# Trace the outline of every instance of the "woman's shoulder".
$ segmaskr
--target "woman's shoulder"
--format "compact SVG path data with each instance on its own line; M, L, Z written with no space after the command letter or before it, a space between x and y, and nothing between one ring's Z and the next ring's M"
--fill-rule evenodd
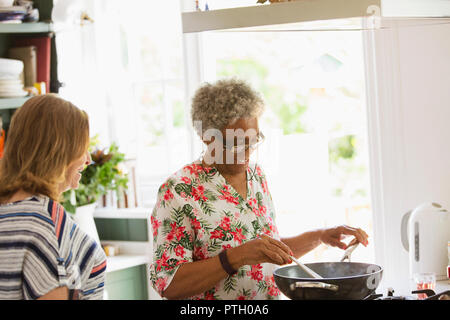
M0 229L8 231L8 234L20 237L21 241L29 241L34 242L37 238L42 239L56 246L56 224L48 210L49 199L41 196L32 196L25 199L0 206Z
M260 164L256 163L250 163L248 167L248 174L249 172L252 176L253 177L264 178L266 177L265 173Z
M180 168L165 179L164 183L160 186L160 190L164 190L168 188L171 188L175 186L180 183L185 183L189 184L193 181L199 178L199 175L211 173L212 168L206 168L202 166L200 161L198 160L191 163L185 165Z
M17 201L10 203L0 205L0 217L5 220L9 218L14 218L15 222L21 219L29 221L33 221L36 219L48 222L48 223L53 224L50 213L48 210L48 206L50 199L47 197L36 195L34 195L22 200Z

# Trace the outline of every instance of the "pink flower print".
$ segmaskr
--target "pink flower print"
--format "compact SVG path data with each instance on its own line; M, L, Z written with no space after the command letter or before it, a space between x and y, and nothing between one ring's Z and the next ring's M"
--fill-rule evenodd
M199 173L203 171L203 167L199 165L195 164L193 164L185 167L184 170L188 170L190 174L195 176L198 177Z
M261 264L256 264L258 265L253 265L251 266L251 270L247 272L247 276L248 274L253 280L260 281L264 278L264 276L261 270L262 270L262 268Z
M268 189L267 182L264 178L264 180L261 185L264 193L268 194Z
M165 251L162 256L161 258L156 261L157 267L157 271L160 271L161 269L161 267L168 267L168 263L167 262L169 258L169 257L166 251Z
M181 179L185 184L189 184L190 185L192 181L191 180L189 177L182 177Z
M205 300L216 300L213 293L211 292L206 292L205 295Z
M266 214L267 210L266 206L262 205L260 206L259 207L259 213L264 216Z
M174 198L174 196L172 192L171 193L170 189L167 189L166 193L164 195L164 199L165 201L169 201L169 200Z
M162 293L166 287L167 283L167 278L158 278L155 283L156 289L157 287L158 292Z
M230 230L231 220L229 217L224 217L221 222L220 225L221 228L225 231L226 231Z
M219 196L219 199L224 200L225 200L229 203L234 203L232 204L238 205L239 204L239 200L237 197L233 197L229 191L229 187L227 185L223 185L223 189L219 191L223 194ZM224 189L226 190L223 190Z
M197 230L201 229L201 225L199 221L195 218L193 219L191 219L191 223L194 229Z
M184 233L185 227L178 227L176 230L175 235L178 241L179 241L184 237Z
M264 228L262 231L265 235L272 236L272 233L270 229Z
M204 195L204 187L200 185L200 186L196 187L198 188L193 188L192 193L193 196L195 201L200 201L198 200L206 201L209 199L205 196Z
M268 294L271 296L277 296L281 294L280 289L279 291L278 287L274 286L270 286L268 290Z
M176 256L183 257L186 253L186 252L183 246L179 245L174 249L174 251L176 255Z
M154 216L151 216L151 221L153 233L154 238L158 233L158 229L161 225L161 221L160 223Z
M232 248L233 247L229 244L225 245L222 245L222 248L225 250Z
M167 241L171 242L171 240L172 242L175 236L177 226L176 222L174 222L170 224L171 228L171 230L168 234L167 237Z
M257 202L256 198L250 198L248 202L250 203L248 204L252 207L256 207L257 206Z
M240 228L235 228L237 229L233 232L230 233L233 235L233 239L241 244L242 242L242 240L246 239L246 236L242 234L242 229Z
M207 252L207 248L200 247L196 247L194 250L194 254L195 260L202 260L207 258L207 256L205 252Z
M176 264L176 266L180 265L189 261L185 259L182 260L179 260Z
M215 229L215 230L211 232L210 237L212 239L222 239L224 236L223 231L220 229Z
M258 166L256 166L256 172L259 177L262 177L262 171L260 167Z

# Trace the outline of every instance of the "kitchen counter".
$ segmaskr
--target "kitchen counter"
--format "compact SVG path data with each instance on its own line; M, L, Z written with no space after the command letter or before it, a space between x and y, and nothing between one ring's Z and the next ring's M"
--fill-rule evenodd
M437 293L439 293L445 291L450 290L450 279L446 279L448 280L437 281L436 283L436 287L434 291Z

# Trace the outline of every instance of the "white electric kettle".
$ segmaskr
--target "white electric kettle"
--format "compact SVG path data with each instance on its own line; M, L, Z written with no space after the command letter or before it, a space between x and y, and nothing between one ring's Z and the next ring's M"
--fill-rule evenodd
M448 258L447 246L450 239L450 213L437 203L424 203L415 209L406 213L402 218L401 227L401 237L403 245L409 253L410 280L415 273L427 273L432 272L436 274L436 279L441 280L446 279L446 273Z

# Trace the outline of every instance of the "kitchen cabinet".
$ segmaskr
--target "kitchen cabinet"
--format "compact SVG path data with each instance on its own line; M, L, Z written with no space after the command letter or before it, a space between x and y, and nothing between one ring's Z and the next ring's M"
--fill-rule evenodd
M446 17L450 16L450 2L443 0L326 0L304 1L299 0L295 1L284 2L262 5L205 11L195 11L192 4L184 3L185 9L182 14L183 32L188 33L217 30L240 31L266 31L270 30L283 31L322 30L338 30L359 29L364 27L361 18L370 16L396 18L413 18Z
M150 219L151 209L149 208L116 209L112 208L100 208L95 211L94 218L99 236L102 245L113 245L119 248L120 251L118 255L107 258L106 280L105 287L105 299L118 300L135 300L160 299L160 296L154 291L149 282L149 267L152 251L152 240Z
M144 264L137 265L117 271L109 272L107 270L106 279L106 285L105 290L107 293L107 297L105 294L105 299L114 300L148 300L147 286L147 282L142 280L146 279L146 265Z

